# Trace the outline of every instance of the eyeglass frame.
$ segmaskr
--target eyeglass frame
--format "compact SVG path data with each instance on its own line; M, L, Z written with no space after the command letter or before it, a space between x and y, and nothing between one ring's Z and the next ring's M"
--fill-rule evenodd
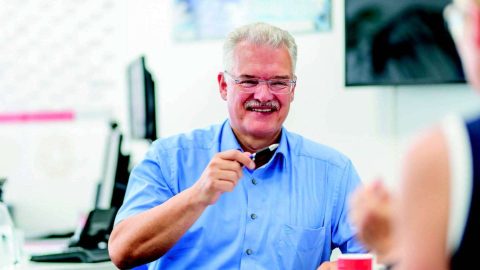
M239 91L246 93L253 93L257 91L257 87L262 83L266 84L270 92L276 94L287 94L291 93L293 89L296 85L297 78L294 75L293 79L266 79L268 80L257 78L258 77L253 77L242 79L233 75L227 71L225 69L224 74L225 74L233 80L235 84L239 86L241 90ZM277 81L287 82L289 85L284 88L289 90L288 91L284 92L276 90L272 88L271 83ZM240 84L246 80L253 80L258 81L256 85L248 87L244 87L246 86Z

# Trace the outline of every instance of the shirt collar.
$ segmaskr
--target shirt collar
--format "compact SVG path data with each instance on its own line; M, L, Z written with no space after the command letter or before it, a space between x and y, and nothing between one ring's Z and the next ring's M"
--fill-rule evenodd
M230 124L229 120L225 120L222 126L220 138L221 138L220 143L220 151L222 152L227 150L236 149L243 151L234 134Z
M235 149L239 149L237 150L243 151L239 143L234 134L231 126L229 120L225 120L222 126L221 131L221 135L220 148L221 152L228 150ZM288 131L282 126L281 137L279 142L279 146L276 151L272 159L277 155L281 153L283 156L287 156L288 150Z
M288 130L287 132L286 128L282 127L280 141L279 140L279 145L272 159L276 157L276 155L281 154L285 157L286 156L287 156L289 146L288 143Z

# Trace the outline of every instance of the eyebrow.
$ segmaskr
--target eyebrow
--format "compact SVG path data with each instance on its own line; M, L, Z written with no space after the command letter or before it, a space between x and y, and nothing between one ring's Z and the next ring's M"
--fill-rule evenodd
M286 75L279 75L269 78L268 79L268 80L273 79L283 79L290 80L291 78L290 76ZM239 76L239 78L256 79L262 79L264 78L260 78L256 76L245 74L243 74Z

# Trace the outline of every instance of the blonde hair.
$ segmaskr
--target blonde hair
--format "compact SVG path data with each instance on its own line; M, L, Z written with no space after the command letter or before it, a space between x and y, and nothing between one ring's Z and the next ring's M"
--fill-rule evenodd
M267 45L277 49L282 46L286 47L290 56L292 65L292 72L295 73L297 54L297 46L293 37L289 32L274 26L264 23L253 23L237 28L228 35L223 46L223 64L225 70L229 71L233 68L234 56L234 50L239 43L243 41L247 41L257 45Z

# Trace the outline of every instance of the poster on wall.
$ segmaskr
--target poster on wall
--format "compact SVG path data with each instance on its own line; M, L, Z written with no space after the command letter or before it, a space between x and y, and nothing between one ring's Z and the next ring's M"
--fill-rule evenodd
M224 38L228 32L237 27L245 24L259 21L269 23L275 25L293 33L308 33L326 31L331 30L331 0L298 0L294 1L288 0L211 0L207 1L201 0L175 0L173 5L174 11L174 27L173 31L174 39L178 41L186 41Z

